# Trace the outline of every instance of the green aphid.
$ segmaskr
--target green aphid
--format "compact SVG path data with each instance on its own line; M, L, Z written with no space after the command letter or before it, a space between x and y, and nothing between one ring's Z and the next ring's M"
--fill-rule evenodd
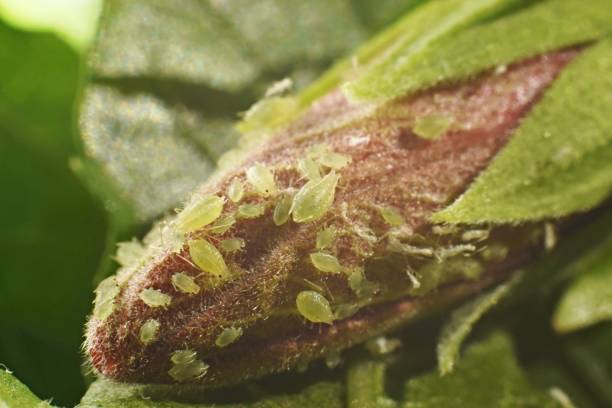
M244 239L240 238L234 238L230 239L226 239L220 242L220 246L223 251L228 252L234 252L242 250L245 246L245 242Z
M170 359L174 366L167 373L175 380L179 382L190 381L198 379L205 375L209 367L210 366L196 358L198 354L194 351L190 350L178 350L173 353Z
M194 263L203 271L214 276L222 281L228 280L231 276L230 272L223 257L216 247L204 239L197 239L188 242L190 256Z
M340 177L333 171L320 180L316 181L310 181L303 186L296 194L293 200L292 211L293 220L298 223L309 222L317 220L324 216L330 208L334 200L335 190Z
M142 344L145 345L151 344L157 337L160 324L156 319L148 319L141 327L139 333L139 338Z
M277 197L275 208L273 214L273 221L276 226L280 226L286 223L289 219L292 207L293 201L293 195L288 193L283 193Z
M267 197L271 195L275 195L277 192L277 188L272 171L267 167L261 164L256 164L246 170L246 176L248 181L261 196Z
M307 158L313 159L317 159L318 158L323 154L331 151L331 147L328 145L324 143L318 143L320 144L316 144L309 147L306 152Z
M233 343L237 340L242 336L243 332L242 328L228 327L230 328L224 328L222 332L218 335L215 341L216 346L221 347L225 347Z
M243 198L244 192L244 188L243 183L239 178L234 178L228 187L227 192L228 197L232 202L237 203Z
M330 254L323 252L316 252L310 254L310 259L313 265L319 270L323 272L330 273L339 273L342 269L340 264L337 258Z
M230 213L219 218L213 224L208 227L207 231L212 234L222 234L226 232L236 223L236 219L234 214Z
M414 126L412 129L416 135L424 139L433 140L438 138L448 131L453 122L452 118L441 115L434 114L417 118Z
M130 241L126 242L121 242L117 244L117 251L115 257L118 263L122 266L129 266L133 265L141 259L145 251L144 246L135 238Z
M140 292L139 297L144 303L150 307L166 307L170 305L172 298L170 295L164 293L157 289L146 288Z
M259 217L263 215L265 211L265 203L255 203L253 204L243 204L239 206L236 214L238 218L244 218L248 219L255 218Z
M338 153L330 151L324 152L317 157L317 162L324 166L337 170L341 169L349 165L352 161L351 156Z
M298 294L296 300L296 305L299 312L306 319L314 323L323 323L332 324L334 317L329 301L322 295L317 292L308 290L310 291L303 291Z
M93 314L97 319L104 320L113 312L115 305L115 298L118 294L120 290L117 284L115 276L111 276L101 281L95 291L96 293L96 297L94 303L95 305Z
M317 232L316 239L316 248L320 250L331 247L335 238L336 232L335 228L332 226L323 229Z
M334 320L341 320L349 317L353 315L358 312L360 308L359 304L345 303L347 304L341 304L334 308Z
M194 278L190 276L183 272L179 272L174 274L171 279L173 285L176 290L183 293L192 294L197 294L200 290L200 286L195 282Z
M214 195L207 195L195 204L184 209L178 216L175 222L176 227L180 233L188 233L194 231L215 221L221 214L224 204L224 198Z
M348 282L349 286L358 297L363 298L368 298L372 296L378 289L378 285L372 282L367 280L364 272L363 268L356 268L348 274Z
M395 227L403 225L405 221L401 214L395 208L389 207L381 207L380 210L381 215L387 224L391 225L391 226Z
M299 173L305 178L309 180L320 180L322 176L321 177L320 167L318 163L314 160L310 158L306 157L299 160L297 166Z

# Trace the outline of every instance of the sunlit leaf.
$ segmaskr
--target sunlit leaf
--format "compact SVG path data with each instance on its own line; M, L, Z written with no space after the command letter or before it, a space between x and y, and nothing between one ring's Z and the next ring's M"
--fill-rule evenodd
M462 79L486 69L552 50L586 42L599 38L611 32L612 12L608 0L591 0L587 8L582 0L549 0L520 10L513 14L462 30L455 34L441 38L430 46L417 50L411 47L405 51L400 50L387 54L355 81L348 84L346 88L350 95L362 99L388 99L429 87L443 81ZM433 31L443 35L469 24L470 20L457 20L456 28L444 24L452 20L454 13L447 10L448 17L437 16L439 21L433 20ZM424 25L418 33L422 37L430 39L432 27ZM479 4L482 2L465 2L469 4ZM460 16L458 10L456 18Z
M51 404L45 401L42 401L37 397L23 384L8 371L4 369L0 368L0 407L20 407L43 408L52 408Z
M612 41L605 40L589 49L562 72L560 77L526 118L508 144L462 197L450 206L432 217L434 221L474 223L493 222L512 222L562 216L594 207L609 195L612 187L612 122L608 119L612 100Z

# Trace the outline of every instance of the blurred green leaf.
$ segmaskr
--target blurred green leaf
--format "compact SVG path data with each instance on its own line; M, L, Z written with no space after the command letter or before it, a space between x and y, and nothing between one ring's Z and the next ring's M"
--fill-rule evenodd
M89 57L91 76L81 107L80 123L85 156L96 161L126 199L131 202L139 221L150 220L186 200L190 192L210 175L220 154L235 144L238 136L233 127L237 112L245 110L262 95L267 84L290 75L297 87L311 80L321 68L362 41L368 33L367 27L359 21L348 0L321 0L297 3L279 0L221 2L217 1L181 0L173 2L142 0L130 1L112 0L107 2L102 18L98 38Z
M103 379L99 379L93 384L81 401L80 408L113 408L119 406L125 408L146 408L150 407L169 408L242 408L250 407L255 408L308 408L315 407L338 408L343 407L341 388L338 383L321 381L301 388L294 392L283 390L277 390L272 394L259 389L252 386L244 390L235 390L230 393L225 393L224 397L209 397L208 394L215 394L209 392L204 396L201 389L196 388L187 392L180 398L183 402L168 400L168 394L174 399L178 398L172 386L162 386L118 383ZM236 394L241 395L246 402L222 402L236 396ZM194 398L201 402L193 402Z
M50 408L51 406L47 401L42 401L38 398L23 384L13 376L11 372L0 368L0 406L10 408L14 407L43 408Z
M612 124L608 118L612 100L612 40L603 40L579 56L566 68L529 115L525 118L513 137L492 163L457 201L431 218L437 222L450 222L455 223L514 222L564 216L575 212L588 210L599 204L610 194L612 187Z
M602 243L605 249L599 253L600 257L596 260L587 264L589 269L582 270L563 295L558 305L553 318L553 326L560 332L567 332L583 328L608 320L612 320L612 235Z
M527 381L514 357L511 342L508 336L498 331L484 341L471 345L466 351L461 364L453 373L442 377L434 372L407 381L404 407L438 408L463 406L468 407L553 407L558 405L549 397L532 387Z
M347 408L396 408L398 404L387 396L385 390L385 379L387 364L376 359L371 358L368 360L360 360L353 363L348 369L346 382Z
M3 216L0 221L0 256L2 260L0 271L0 362L6 364L37 394L65 405L78 400L85 387L80 373L81 361L79 350L82 337L82 326L90 306L91 279L101 253L105 226L104 213L68 168L68 158L73 152L72 110L77 89L79 60L76 53L53 35L24 33L9 28L0 22L0 73L2 80L0 91L0 154L2 165L0 181L4 191L0 205Z
M479 296L458 308L451 315L448 321L443 328L437 345L438 365L441 376L451 373L454 369L458 359L461 346L472 330L475 324L502 299L507 295L510 290L514 287L521 277L521 274L515 274L510 280L499 285L495 288Z

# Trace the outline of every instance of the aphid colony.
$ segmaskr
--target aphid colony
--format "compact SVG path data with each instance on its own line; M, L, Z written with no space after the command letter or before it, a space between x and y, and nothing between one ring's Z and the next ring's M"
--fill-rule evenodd
M254 219L264 215L268 206L273 206L272 219L275 226L282 226L291 219L296 223L308 223L322 219L332 206L340 177L337 171L351 163L351 157L331 151L327 145L316 145L309 149L305 158L300 159L294 168L306 182L298 189L293 188L279 189L272 168L256 163L244 172L244 180L236 175L226 187L226 198L209 193L187 206L169 225L182 242L186 238L186 246L192 263L208 278L204 281L183 271L172 274L170 278L172 290L184 296L195 296L204 289L219 286L236 278L224 257L242 251L246 244L243 238L209 239L228 232L239 219ZM478 248L474 245L490 236L487 229L459 231L455 226L433 225L432 232L438 236L459 236L462 243L435 247L405 243L404 238L412 235L401 213L394 207L373 205L378 217L387 227L386 239L388 251L418 259L432 259L420 267L418 274L408 266L406 271L411 287L408 294L422 296L453 276L461 276L471 279L477 278L484 268L479 262L465 255L472 255ZM298 291L295 300L295 308L302 317L311 322L329 324L352 315L369 302L380 289L378 284L365 278L364 267L344 267L334 252L334 243L340 233L334 225L325 225L317 233L308 260L315 270L323 274L344 274L349 287L359 300L347 303L331 304L324 294L323 288L310 281L311 289ZM195 350L176 350L170 357L172 367L167 373L176 381L189 381L205 376L209 366L198 358ZM97 287L94 315L98 320L105 320L113 311L121 283L127 280L109 277ZM168 308L172 303L174 295L153 288L143 288L137 296L149 308ZM120 245L116 258L124 265L138 262L144 250L136 240ZM162 328L158 320L150 318L141 325L138 339L145 348L156 341ZM242 327L226 327L216 336L215 347L223 348L238 340L243 334ZM368 227L352 221L352 234L367 245L378 243L381 238ZM491 254L482 253L482 257L504 257L503 248L485 247ZM259 202L242 202L250 194L258 197ZM225 211L227 200L231 201L234 211ZM341 206L343 218L348 218L346 206Z

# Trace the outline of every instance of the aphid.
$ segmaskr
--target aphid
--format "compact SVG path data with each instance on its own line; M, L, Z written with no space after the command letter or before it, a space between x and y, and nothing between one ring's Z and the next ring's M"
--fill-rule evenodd
M223 209L224 202L224 198L214 195L207 195L193 205L184 209L178 216L175 222L177 230L183 233L188 233L196 230L215 221L220 215Z
M411 283L413 288L416 289L420 288L421 284L415 272L409 267L406 269L406 273Z
M238 251L245 247L245 241L241 238L233 238L231 239L226 239L220 242L220 246L223 251L228 252L233 252Z
M459 244L453 246L437 248L435 251L435 255L440 262L448 258L462 254L472 252L476 250L475 246L471 244Z
M415 256L432 257L434 256L434 249L427 247L419 247L408 244L402 243L396 238L390 238L387 248L389 251L394 252Z
M386 223L394 227L398 227L405 223L405 221L401 214L395 209L391 207L380 207L380 212L382 217Z
M96 293L96 297L94 303L95 304L93 313L96 318L100 320L104 320L113 312L115 305L114 299L120 291L115 277L111 276L101 281L95 291Z
M330 208L333 202L336 187L340 177L333 171L318 181L310 181L303 186L296 194L293 201L292 210L293 220L298 223L309 222L314 221L324 216Z
M331 151L331 147L328 145L323 143L319 143L311 146L307 149L306 154L308 158L312 159L316 159L325 153Z
M139 333L139 338L141 342L145 345L152 343L157 337L158 331L161 324L155 319L148 319L141 327Z
M268 87L266 91L265 96L267 98L280 95L285 93L289 91L293 86L293 82L291 78L285 78L281 80L276 82L275 82Z
M244 189L242 181L238 178L234 178L228 187L227 192L228 197L232 202L237 203L241 200L244 194Z
M321 249L330 248L333 243L335 236L335 229L332 225L328 227L323 229L318 232L316 236L316 248Z
M368 351L373 355L377 356L389 354L401 347L401 342L398 338L393 338L389 339L383 336L379 336L370 340L366 342L365 346Z
M448 235L453 234L457 232L458 228L456 225L452 224L445 224L443 225L434 225L432 228L432 232L437 235Z
M139 293L139 297L144 303L150 307L166 307L170 304L172 299L170 295L164 293L157 289L146 288Z
M265 210L265 203L256 203L254 204L243 204L238 207L238 210L236 215L240 218L245 218L247 219L252 218L256 218L264 214Z
M321 154L316 160L322 165L336 170L341 169L349 165L352 161L351 156L341 154L335 152L329 151Z
M115 258L121 266L127 266L134 265L138 260L142 258L145 250L141 243L135 238L130 241L126 242L121 242L117 244L117 250Z
M445 133L450 127L453 121L452 118L446 116L435 114L417 118L414 126L412 130L418 136L422 138L431 140L436 139Z
M230 272L221 254L214 245L203 239L196 240L192 240L188 242L190 256L195 264L202 270L216 277L222 281L228 280L230 277Z
M487 230L469 230L462 233L461 239L464 241L478 241L485 240L489 235L489 231Z
M290 214L293 201L293 195L285 192L277 197L276 205L273 214L273 221L276 226L279 226L284 224L288 221Z
M237 340L242 336L243 332L242 328L228 327L230 328L224 328L222 332L218 335L215 341L215 345L219 347L224 347L235 342Z
M297 166L299 173L304 177L309 180L321 180L321 174L319 164L310 158L306 157L299 160Z
M299 312L303 317L312 322L317 323L324 323L331 324L334 319L333 313L329 301L322 295L317 292L308 290L310 291L303 291L298 294L296 298L296 305Z
M176 290L184 293L191 294L197 294L200 290L200 286L195 282L194 278L190 276L183 272L173 274L171 278L172 284Z
M337 273L341 271L341 266L337 258L330 254L323 252L316 252L310 254L310 259L313 265L319 270L323 272L330 273Z
M200 378L205 375L209 367L206 363L196 358L197 356L196 352L191 350L178 350L173 353L170 359L174 366L167 373L175 380L179 382L194 380Z
M360 308L359 304L345 303L347 304L341 304L334 308L334 320L341 320L349 317L355 314Z
M363 298L367 298L372 296L378 289L378 285L374 283L367 280L364 272L363 268L355 268L348 276L348 282L349 286L358 297Z
M246 176L248 181L255 189L259 194L265 197L276 194L277 188L272 171L267 167L260 164L256 164L246 170Z
M208 232L215 234L222 234L226 232L236 223L236 219L234 214L227 214L217 219L215 223L208 227Z

